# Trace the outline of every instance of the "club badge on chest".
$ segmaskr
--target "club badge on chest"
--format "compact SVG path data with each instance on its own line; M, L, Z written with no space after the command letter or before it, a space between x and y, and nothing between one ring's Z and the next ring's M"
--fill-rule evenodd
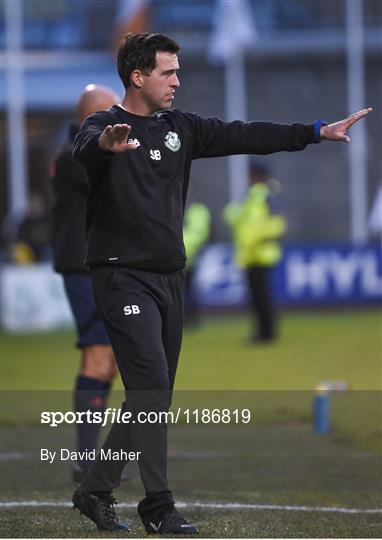
M172 131L170 131L166 134L165 139L165 143L164 143L167 148L174 152L176 152L180 149L181 145L181 142L179 137L177 133Z

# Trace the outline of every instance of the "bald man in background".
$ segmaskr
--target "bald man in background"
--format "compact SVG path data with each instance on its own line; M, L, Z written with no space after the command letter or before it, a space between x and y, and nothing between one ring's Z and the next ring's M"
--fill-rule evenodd
M86 201L88 190L86 169L72 157L73 141L83 120L92 113L108 109L121 101L118 95L110 89L92 84L87 86L81 95L77 104L78 125L71 125L69 133L69 139L61 149L52 167L52 182L54 199L53 216L53 257L55 270L62 275L67 297L71 307L77 330L77 346L81 351L80 371L76 379L74 391L74 406L77 411L104 411L111 383L117 372L117 366L107 334L96 307L91 286L88 267L84 264L86 251ZM100 424L76 423L76 448L78 452L90 451L96 448ZM80 482L93 461L83 459L73 465L73 481Z

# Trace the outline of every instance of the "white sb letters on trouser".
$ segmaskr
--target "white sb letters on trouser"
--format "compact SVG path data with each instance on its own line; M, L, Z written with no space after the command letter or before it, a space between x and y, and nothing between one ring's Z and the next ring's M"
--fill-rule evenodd
M141 313L138 305L127 305L122 309L124 309L124 313L126 316L129 315L133 314L133 315Z

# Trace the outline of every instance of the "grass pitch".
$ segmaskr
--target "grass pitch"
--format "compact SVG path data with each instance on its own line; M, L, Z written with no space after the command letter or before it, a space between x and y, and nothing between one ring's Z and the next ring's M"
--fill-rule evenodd
M185 331L176 384L176 389L209 390L312 390L320 381L331 379L347 381L354 389L377 390L381 389L382 316L375 310L313 311L289 313L281 319L281 338L272 345L250 346L245 341L250 329L248 318L241 314L206 319L199 329ZM72 330L43 334L3 335L1 352L3 383L5 389L71 389L78 366L79 352L74 348L75 336Z
M380 491L380 454L372 452L357 451L323 437L317 438L306 424L283 426L171 426L169 444L169 480L183 513L199 524L202 537L377 537L382 534L382 513L368 513L367 510L381 508ZM70 463L57 461L50 465L40 461L39 448L48 446L52 450L73 444L73 434L70 428L54 432L48 438L46 428L38 427L22 428L8 428L4 433L5 451L9 456L12 450L15 458L3 463L3 499L7 501L33 501L35 506L3 508L3 537L100 537L119 536L99 532L91 522L70 509L69 503L73 489L70 479ZM131 479L118 488L114 494L124 505L118 511L121 518L131 523L134 528L128 536L139 537L145 535L134 506L143 496L136 464L128 467ZM39 507L41 503L50 501L61 506ZM356 513L346 513L346 509L358 510ZM337 514L327 509L341 509Z
M199 330L186 332L178 375L174 407L247 407L253 412L252 423L245 425L180 424L169 427L169 478L178 501L184 503L183 514L199 524L202 537L378 537L382 534L382 512L371 513L366 510L382 509L380 384L381 380L381 317L377 311L294 313L282 320L282 336L278 343L271 346L251 347L244 342L249 329L245 316L233 316L208 320ZM50 465L40 460L40 448L73 447L73 427L52 429L38 423L42 405L50 410L69 410L71 402L70 390L77 370L77 353L73 347L74 333L66 331L41 335L4 336L2 343L2 375L5 392L2 403L1 498L3 502L35 501L36 506L1 507L2 537L65 537L70 538L119 536L100 532L91 523L68 506L73 488L70 478L70 462L56 462ZM312 390L321 380L346 380L353 391L332 396L331 411L332 428L329 435L317 436L312 431ZM136 465L130 468L131 479L116 491L117 498L125 504L118 513L133 525L132 538L145 535L134 507L143 494ZM331 512L327 509L352 509L358 512ZM121 396L116 392L111 404L118 405ZM37 506L50 501L60 506Z

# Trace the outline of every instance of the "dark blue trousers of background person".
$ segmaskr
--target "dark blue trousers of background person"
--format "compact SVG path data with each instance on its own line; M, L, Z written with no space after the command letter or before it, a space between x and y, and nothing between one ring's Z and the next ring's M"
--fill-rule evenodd
M78 338L76 344L78 348L82 349L96 345L111 345L104 325L95 303L89 272L75 272L63 274L64 287L71 309L75 323ZM76 378L74 392L74 407L77 412L96 411L102 413L105 409L111 382L97 379L80 373ZM76 426L76 449L85 457L85 451L90 451L96 448L101 425L84 421ZM89 469L91 462L84 457L78 460L73 469L73 478L76 482L81 480L85 472Z

